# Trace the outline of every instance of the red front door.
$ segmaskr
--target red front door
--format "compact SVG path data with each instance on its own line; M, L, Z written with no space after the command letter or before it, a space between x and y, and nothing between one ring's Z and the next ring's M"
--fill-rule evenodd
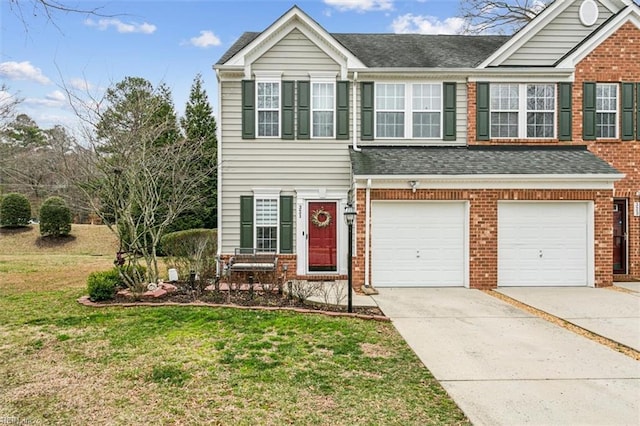
M337 272L337 223L337 202L330 202L310 202L308 208L308 266L309 272Z
M627 205L626 200L614 200L613 223L613 269L615 274L626 274L626 266L627 262L626 251L627 223L626 224Z

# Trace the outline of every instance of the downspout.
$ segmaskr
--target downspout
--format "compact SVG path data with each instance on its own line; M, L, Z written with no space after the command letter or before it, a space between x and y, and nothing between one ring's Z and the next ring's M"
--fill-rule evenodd
M369 276L370 262L369 256L370 256L370 216L370 197L371 181L370 177L367 181L365 203L365 287L368 288L370 287L370 280Z
M218 87L217 99L218 107L218 111L216 135L217 143L217 163L216 167L217 171L217 240L217 251L216 256L219 261L216 264L216 273L219 278L222 274L220 258L221 258L222 242L222 223L221 216L222 212L221 208L222 204L222 139L222 116L221 112L222 106L222 89L220 71L219 69L215 69Z
M356 152L360 152L361 150L357 145L357 114L356 110L357 100L357 79L358 75L357 71L354 71L353 75L352 106L353 104L352 111L352 149Z

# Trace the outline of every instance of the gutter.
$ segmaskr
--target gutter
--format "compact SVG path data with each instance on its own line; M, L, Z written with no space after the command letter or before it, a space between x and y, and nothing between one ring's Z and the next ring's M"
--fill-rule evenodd
M365 209L365 272L365 288L370 288L370 276L369 272L370 266L370 216L371 215L370 208L370 193L372 181L369 177L366 186Z
M218 105L218 113L216 137L217 139L217 163L216 167L217 171L217 226L217 244L218 244L216 256L220 260L222 247L222 222L221 218L222 214L222 145L222 116L221 112L222 106L222 94L220 70L215 68L214 69L216 74L218 87L217 99ZM216 270L217 276L220 276L222 272L220 269L220 264L219 260L216 264Z

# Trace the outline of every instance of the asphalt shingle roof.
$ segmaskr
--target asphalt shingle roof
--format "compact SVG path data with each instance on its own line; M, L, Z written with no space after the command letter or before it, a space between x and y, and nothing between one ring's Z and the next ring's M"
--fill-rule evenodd
M499 146L435 147L385 146L361 146L361 152L350 150L351 163L354 175L370 176L395 175L460 175L505 174L522 175L545 174L551 175L572 174L619 174L619 172L583 146L522 146L505 145Z
M439 35L405 34L344 34L336 33L331 35L368 67L411 68L466 68L475 67L490 55L510 38L506 36ZM259 32L245 32L227 51L216 64L223 64L259 36Z

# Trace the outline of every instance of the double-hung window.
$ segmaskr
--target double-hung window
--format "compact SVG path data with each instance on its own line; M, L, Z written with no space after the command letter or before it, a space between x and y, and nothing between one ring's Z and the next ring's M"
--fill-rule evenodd
M441 119L442 97L442 85L438 84L412 84L412 134L413 138L439 138L441 135Z
M398 84L382 83L376 85L376 138L401 138L405 137L405 84Z
M258 251L269 252L277 252L278 244L278 198L259 198L255 197L255 246Z
M258 81L257 84L257 135L260 137L279 137L280 133L280 81Z
M555 134L556 100L556 85L543 83L534 84L499 83L490 85L490 121L491 138L553 138Z
M618 85L609 83L598 83L596 86L596 138L617 138L617 116L618 94Z
M311 87L311 96L312 100L311 104L312 112L311 116L312 124L312 137L321 138L331 138L335 137L335 82L312 82Z

